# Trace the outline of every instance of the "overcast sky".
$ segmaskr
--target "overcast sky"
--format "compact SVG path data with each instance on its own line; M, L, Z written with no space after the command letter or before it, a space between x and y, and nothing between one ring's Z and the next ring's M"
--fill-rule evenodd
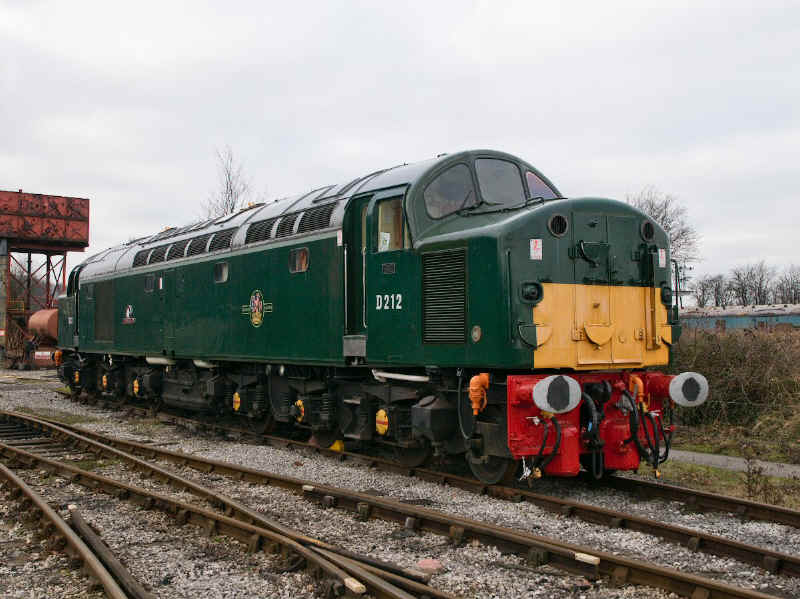
M294 2L45 2L0 0L0 188L91 198L91 253L131 238L195 220L216 179L215 149L228 144L242 161L257 193L273 198L347 180L375 169L469 148L494 148L520 155L542 170L569 197L592 195L622 199L650 184L681 199L702 236L700 272L715 272L762 258L776 266L799 262L800 196L798 192L800 143L800 2L466 2Z

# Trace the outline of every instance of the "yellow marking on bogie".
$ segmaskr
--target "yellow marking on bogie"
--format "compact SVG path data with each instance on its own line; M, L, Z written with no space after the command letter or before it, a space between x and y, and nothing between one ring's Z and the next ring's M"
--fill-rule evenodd
M339 452L343 452L344 450L344 444L342 440L336 440L328 449Z
M534 368L571 368L577 370L602 369L625 369L667 364L672 337L667 308L660 300L660 289L645 287L588 285L544 283L542 301L533 307L533 321L536 325L537 348L533 354Z
M235 392L233 396L232 406L234 411L238 411L240 409L241 405L241 397L239 393Z
M388 415L385 409L381 408L376 413L375 421L376 425L376 432L382 436L386 434L388 430L389 426L389 422Z

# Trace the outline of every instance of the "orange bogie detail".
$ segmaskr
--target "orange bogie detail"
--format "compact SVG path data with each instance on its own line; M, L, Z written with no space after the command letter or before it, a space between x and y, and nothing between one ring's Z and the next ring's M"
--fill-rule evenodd
M490 381L488 373L481 373L474 376L470 379L469 395L473 411L473 415L477 415L487 406L487 391Z

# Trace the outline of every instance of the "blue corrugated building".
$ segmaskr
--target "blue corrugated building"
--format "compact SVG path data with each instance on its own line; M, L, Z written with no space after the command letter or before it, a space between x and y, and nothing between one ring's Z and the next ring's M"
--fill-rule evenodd
M764 305L692 308L681 311L680 316L681 325L686 328L699 328L708 330L751 329L779 329L800 328L800 304L778 304L776 305Z

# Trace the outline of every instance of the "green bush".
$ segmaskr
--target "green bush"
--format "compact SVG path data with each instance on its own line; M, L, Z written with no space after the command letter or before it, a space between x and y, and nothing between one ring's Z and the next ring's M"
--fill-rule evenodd
M680 341L673 346L673 358L670 369L675 373L691 370L703 374L709 380L710 394L706 403L698 408L680 409L678 415L683 423L693 425L707 425L720 424L742 426L777 427L776 433L786 433L790 437L793 432L785 429L800 415L800 331L791 330L785 331L750 330L722 332L713 332L685 329Z

